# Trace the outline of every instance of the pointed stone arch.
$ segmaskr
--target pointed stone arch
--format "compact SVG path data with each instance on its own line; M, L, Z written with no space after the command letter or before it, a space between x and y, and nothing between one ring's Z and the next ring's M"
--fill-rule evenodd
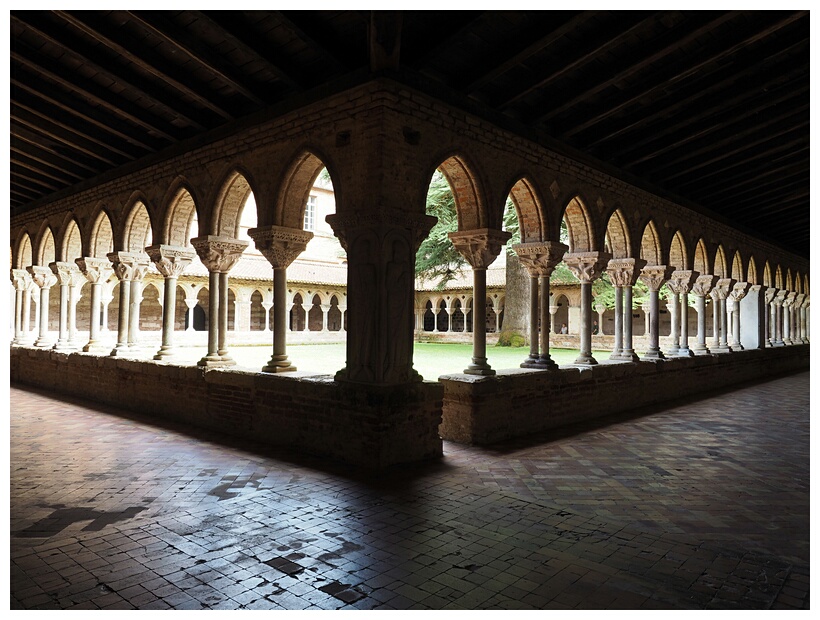
M516 210L520 229L521 243L544 241L550 239L545 214L545 209L539 193L536 189L533 181L524 175L511 187L508 193Z
M180 184L175 190L164 211L165 215L161 242L172 246L185 247L191 246L190 239L198 236L201 232L196 228L199 220L197 203L192 192L186 184Z
M730 272L725 252L721 244L719 245L716 252L714 266L714 275L724 279L730 277Z
M799 294L803 293L802 278L800 272L798 271L795 275L794 283L795 287L795 292Z
M803 287L803 291L806 295L810 294L808 273L804 276Z
M669 264L677 270L685 270L689 269L689 264L686 241L682 233L679 229L673 236L670 243L669 256Z
M772 273L770 264L768 260L765 263L763 271L763 284L768 287L773 287L774 285L772 277Z
M700 275L712 274L710 265L708 252L704 240L700 239L696 244L694 257L693 270L698 272Z
M569 253L595 251L594 226L589 211L583 199L579 194L568 201L563 213L563 219L566 224L569 238Z
M34 248L34 264L41 266L48 266L51 262L55 262L56 258L56 251L54 235L50 226L45 222L43 226L38 234L36 246Z
M642 233L639 258L647 261L647 265L651 266L663 264L663 257L660 237L654 222L650 220L646 224Z
M83 247L81 231L75 218L71 218L66 225L59 248L57 252L59 260L63 262L73 262L75 258L82 258L82 251Z
M302 229L304 225L304 214L309 197L317 178L323 169L327 169L330 176L337 205L344 200L339 192L340 188L326 158L314 149L304 149L296 156L285 170L277 191L275 203L272 208L268 207L261 198L257 198L257 224L260 228L275 225L298 229Z
M440 163L437 168L444 176L448 183L453 194L457 213L458 231L480 229L489 227L489 221L484 190L480 182L476 168L465 156L459 154L450 156Z
M785 283L785 289L789 291L794 291L792 275L791 268L787 268L786 272Z
M758 279L758 272L756 262L754 256L750 256L747 268L746 282L755 285L760 283Z
M15 268L23 269L29 266L33 265L33 247L30 235L27 230L23 230L20 235L16 247L17 247Z
M746 282L746 276L740 251L736 250L732 261L731 270L731 274L729 277L739 282Z
M604 250L610 253L613 258L633 258L631 244L631 237L626 218L620 208L616 208L608 219L605 234L605 241Z
M138 199L133 204L129 211L124 224L122 234L122 250L130 252L144 252L146 247L152 245L152 224L149 212L144 202Z
M251 183L245 173L235 170L227 175L225 181L221 184L215 201L209 228L212 235L234 238L238 238L239 234L242 211L252 190Z
M114 251L114 234L110 216L105 208L101 208L94 222L89 238L88 257L104 258L109 253Z
M784 282L782 269L779 264L776 269L775 278L775 288L782 290L784 286Z

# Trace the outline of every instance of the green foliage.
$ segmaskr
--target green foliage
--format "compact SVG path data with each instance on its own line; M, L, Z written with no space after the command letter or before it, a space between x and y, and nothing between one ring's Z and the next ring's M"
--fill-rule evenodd
M505 246L508 256L516 256L512 246L521 242L519 221L517 211L512 200L508 196L505 206L502 223L502 229L512 235Z
M525 337L519 333L511 330L504 330L499 333L499 337L496 346L503 347L521 347L526 346L527 342Z
M449 239L448 233L458 231L458 222L454 198L447 180L440 172L435 171L428 192L426 207L426 213L437 218L437 222L433 227L428 236L421 244L416 256L415 276L430 280L438 280L436 287L439 291L450 281L454 279L458 270L467 263Z

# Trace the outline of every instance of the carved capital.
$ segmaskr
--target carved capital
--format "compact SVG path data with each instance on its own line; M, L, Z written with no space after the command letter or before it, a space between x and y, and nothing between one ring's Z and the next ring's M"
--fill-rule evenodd
M75 261L80 271L86 278L88 282L93 284L106 282L110 278L114 271L110 260L101 258L91 257L76 258Z
M806 306L805 305L807 300L807 296L806 295L801 293L797 295L795 303L795 307L801 308Z
M568 267L579 280L583 283L590 283L599 277L605 268L612 255L603 252L582 252L578 253L565 254L563 260Z
M141 281L144 277L150 267L151 263L147 254L143 252L126 252L122 251L107 254L108 259L111 261L115 274L120 281Z
M793 306L796 298L796 292L788 292L783 303L783 305L789 307Z
M673 271L667 284L668 288L675 294L685 294L690 292L692 286L699 274L698 272L690 270L677 270Z
M513 249L516 253L521 263L532 277L541 276L550 276L556 266L562 259L569 247L564 244L552 241L538 242L517 244L513 245Z
M10 276L15 289L23 291L30 287L32 280L31 275L24 269L11 269Z
M736 283L736 281L730 278L720 278L715 285L715 290L717 291L718 299L728 299L733 287Z
M190 240L204 266L211 272L228 273L239 260L242 253L250 243L225 236L217 236L209 235L192 239Z
M58 283L62 286L69 286L73 284L78 274L80 273L77 265L73 263L61 262L55 262L48 265L56 277Z
M153 263L161 275L165 277L179 277L196 256L196 251L192 249L179 246L162 245L146 246L146 252Z
M617 287L633 286L636 282L641 273L641 269L646 265L646 261L642 259L628 258L616 258L610 260L606 270L613 285Z
M651 291L657 292L668 279L673 271L673 268L665 265L653 265L643 267L640 273L639 278L648 288Z
M454 246L474 269L486 269L498 256L503 246L512 235L508 232L491 229L476 229L467 231L459 231L447 234Z
M750 284L746 282L737 282L732 288L730 295L732 299L738 302L745 297L748 292L749 292Z
M773 303L777 306L781 306L784 304L787 294L788 296L788 291L784 289L785 290L779 290L775 296Z
M274 269L286 269L305 249L307 244L313 237L313 233L299 229L277 226L250 229L248 233L254 241L256 247L267 259Z
M766 304L771 304L773 301L778 291L774 288L769 287L766 291L764 295L764 299Z
M378 238L384 238L388 231L398 228L409 233L409 240L415 252L436 222L436 217L392 209L383 209L375 212L358 212L350 214L333 214L326 216L325 220L333 229L345 251L349 252L355 238L360 234L371 234L375 233Z
M700 297L704 297L710 293L718 280L718 278L713 275L705 274L697 277L691 289L693 294Z
M39 266L30 266L26 269L31 276L34 283L41 289L50 289L53 285L57 283L57 279L49 267Z

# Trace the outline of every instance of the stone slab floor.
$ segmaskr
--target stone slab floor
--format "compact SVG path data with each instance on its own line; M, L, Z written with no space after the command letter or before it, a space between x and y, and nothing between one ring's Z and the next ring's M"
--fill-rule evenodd
M220 445L214 435L191 436L99 406L16 386L10 387L10 609L534 609L673 608L692 609L809 608L809 372L696 399L488 449L447 444L441 462L369 475L281 451L273 453L248 445Z

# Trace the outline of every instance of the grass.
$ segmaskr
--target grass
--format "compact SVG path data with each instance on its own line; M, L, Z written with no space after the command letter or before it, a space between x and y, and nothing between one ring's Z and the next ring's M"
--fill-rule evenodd
M444 374L461 373L472 361L472 344L430 343L414 343L414 367L425 379L434 380ZM298 370L321 374L333 374L345 365L346 344L298 344L288 345L288 357ZM259 371L272 356L272 345L261 346L241 346L229 347L229 353L241 368ZM517 367L528 357L529 347L507 347L487 346L488 363L497 370ZM194 347L180 349L174 363L194 363L206 354L206 348ZM578 350L551 348L550 352L552 359L560 365L572 364L578 355ZM609 352L592 352L601 358Z

